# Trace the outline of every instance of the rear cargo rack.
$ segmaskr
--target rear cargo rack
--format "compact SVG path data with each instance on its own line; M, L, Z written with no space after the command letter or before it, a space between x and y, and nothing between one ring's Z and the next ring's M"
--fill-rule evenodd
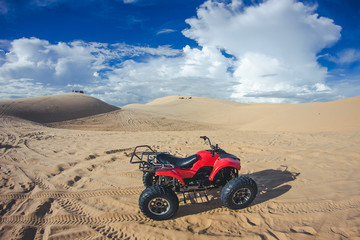
M136 146L131 156L130 163L133 164L139 164L139 169L142 171L146 172L163 171L167 171L171 170L175 167L174 166L170 164L166 164L158 163L156 157L161 152L157 152L153 150L150 146L146 145L139 145L141 146ZM146 149L142 151L141 151L137 149Z

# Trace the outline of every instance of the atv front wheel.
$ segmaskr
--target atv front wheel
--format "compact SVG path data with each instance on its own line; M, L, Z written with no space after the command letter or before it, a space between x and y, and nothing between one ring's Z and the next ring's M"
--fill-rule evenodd
M221 199L223 204L227 207L235 210L244 208L251 204L256 196L257 192L257 185L255 181L250 178L245 176L241 176L233 179L226 184L223 188L221 192Z
M163 186L150 186L144 190L140 196L139 201L139 207L143 214L152 219L157 220L165 220L171 218L176 212L178 210L179 202L177 195L170 189Z

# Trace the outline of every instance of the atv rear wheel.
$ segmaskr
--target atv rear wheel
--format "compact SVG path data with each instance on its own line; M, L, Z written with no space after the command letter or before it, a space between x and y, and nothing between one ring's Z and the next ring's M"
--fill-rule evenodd
M170 189L163 186L150 186L144 190L140 196L139 201L139 207L143 214L152 219L157 220L165 220L171 218L175 214L178 209L179 205L179 201L177 195Z
M256 196L257 192L257 185L254 180L250 178L245 176L241 176L233 179L226 184L223 188L221 192L221 198L223 205L231 209L241 209L247 207L253 201Z
M148 187L156 185L158 178L159 177L154 174L156 173L150 172L144 172L143 177L143 183L145 187Z

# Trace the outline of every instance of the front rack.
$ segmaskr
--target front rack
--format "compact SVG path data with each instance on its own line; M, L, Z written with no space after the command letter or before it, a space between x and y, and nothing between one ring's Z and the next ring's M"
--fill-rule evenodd
M161 153L159 153L153 150L150 146L146 145L139 145L141 146L136 146L132 154L130 161L131 164L139 164L139 170L146 172L163 171L168 171L173 169L175 167L171 164L165 164L157 162L156 156ZM140 148L145 148L145 151L138 151L138 149L142 149ZM145 159L144 161L145 157L146 155L146 161Z

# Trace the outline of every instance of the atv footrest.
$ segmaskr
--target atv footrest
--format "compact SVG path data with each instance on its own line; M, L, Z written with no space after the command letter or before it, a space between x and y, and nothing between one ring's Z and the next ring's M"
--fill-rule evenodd
M189 203L201 203L208 202L210 201L206 190L194 190L192 191L182 192L184 204L187 204L187 200L191 202Z

